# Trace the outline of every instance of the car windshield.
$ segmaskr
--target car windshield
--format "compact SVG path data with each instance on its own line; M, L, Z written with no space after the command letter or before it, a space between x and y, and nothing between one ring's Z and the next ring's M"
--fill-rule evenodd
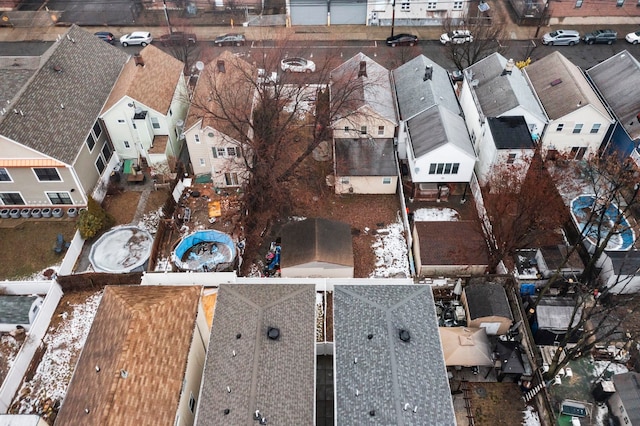
M549 34L552 37L556 37L558 36L558 32L556 31L554 31Z

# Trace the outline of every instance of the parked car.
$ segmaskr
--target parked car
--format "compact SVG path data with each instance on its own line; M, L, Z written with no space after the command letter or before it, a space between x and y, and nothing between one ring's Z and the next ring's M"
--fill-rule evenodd
M101 32L103 31L94 33L94 35L103 40L111 44L114 44L116 39L115 40L115 36L112 33L108 32Z
M634 44L634 45L639 43L640 41L640 31L636 31L628 34L625 36L625 40L630 43Z
M387 46L395 47L396 46L403 45L414 46L418 41L418 37L412 34L402 33L387 38L386 41Z
M610 29L601 29L585 34L583 38L584 42L591 45L595 43L600 44L611 44L615 42L617 38L617 32Z
M257 80L258 84L267 85L276 85L279 81L279 76L276 71L269 73L264 69L259 67L257 71L258 78Z
M224 45L228 45L243 46L246 41L244 34L233 34L229 33L231 34L226 34L218 36L214 41L214 44L219 47Z
M445 45L450 42L454 44L462 44L466 42L473 42L473 36L469 30L455 30L450 33L445 33L440 36L440 42Z
M544 45L554 46L552 45L567 45L572 46L580 42L580 36L578 32L573 30L557 30L550 33L545 34L541 40Z
M191 33L179 32L174 32L170 34L165 34L160 37L160 43L164 46L185 45L190 44L194 44L197 42L197 38L195 34Z
M150 33L148 32L137 31L132 33L123 35L120 39L120 43L125 47L132 45L138 45L145 46L151 43L153 39Z
M300 57L293 57L289 58L281 59L281 67L282 71L287 72L303 72L308 73L315 72L316 66L314 62Z
M458 82L463 81L464 77L463 71L457 69L449 72L450 77L453 82Z

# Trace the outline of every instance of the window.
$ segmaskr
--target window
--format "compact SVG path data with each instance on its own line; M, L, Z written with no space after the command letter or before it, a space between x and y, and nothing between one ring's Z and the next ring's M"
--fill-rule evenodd
M47 192L46 194L52 204L72 204L72 201L70 196L68 192Z
M9 192L5 193L0 193L0 199L3 203L5 205L25 205L25 203L23 199L19 193L15 192Z
M340 183L343 184L349 184L350 182L350 178L348 177L341 177L340 179Z
M151 118L152 127L155 129L159 129L160 127L159 121L158 118L154 117Z
M227 155L231 157L235 157L236 155L236 148L234 147L228 147L227 150Z
M101 126L100 125L98 121L96 121L93 127L93 132L97 140L97 138L99 138L102 132Z
M430 163L429 174L457 174L459 169L459 163Z
M112 154L112 150L108 143L105 143L102 149L102 154L106 162L108 162L111 158Z
M226 149L224 147L221 147L217 148L217 156L223 158L224 158L226 153Z
M360 131L361 135L366 135L367 133L367 126L361 126L361 130Z
M598 133L601 126L601 124L597 123L593 125L590 131L591 134L596 134Z
M345 126L344 128L344 132L349 132L350 130L349 126Z
M454 1L453 4L453 10L462 10L463 8L463 1Z
M95 140L92 134L90 133L87 138L86 141L86 143L88 147L90 152L92 151L95 145Z
M225 184L228 186L237 186L238 184L238 177L237 173L225 173Z
M128 141L123 141L124 147L128 149L130 148L130 145Z
M386 184L391 184L391 177L383 177L383 184L388 185Z
M62 180L56 168L33 168L34 171L39 181L60 181Z
M12 180L6 168L0 168L0 182L11 182Z
M102 157L100 156L99 156L96 161L96 166L99 172L101 175L105 168L105 163Z
M582 160L586 152L586 148L584 147L572 147L570 154L571 157L576 160Z
M574 135L575 134L577 134L581 133L581 132L583 125L583 124L576 124L573 130Z
M436 10L437 8L437 2L427 2L427 10Z
M133 129L137 129L137 126L135 122L132 122Z
M624 0L617 0L616 6L618 7L622 7L624 4Z
M516 158L516 154L515 153L511 153L508 155L507 164L513 164L515 162Z
M196 144L200 144L200 138L198 134L196 134L195 133L194 138Z
M192 414L194 412L195 408L195 399L192 393L190 395L189 404L189 408Z
M117 119L118 123L125 123L125 120L123 119L118 119L118 121Z
M378 135L380 136L384 135L385 127L386 126L378 126Z
M408 12L410 11L410 1L405 1L401 3L401 11Z
M200 158L199 160L200 166L205 166L205 160L204 158Z
M563 130L564 124L560 123L559 125L558 123L556 130L557 132L561 132Z
M172 111L170 108L169 112L169 116L172 116Z
M582 6L583 0L576 0L575 6L576 8L580 8Z

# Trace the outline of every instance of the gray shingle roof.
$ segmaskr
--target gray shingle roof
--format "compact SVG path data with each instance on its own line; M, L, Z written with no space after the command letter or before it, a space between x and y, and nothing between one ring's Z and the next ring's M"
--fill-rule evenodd
M335 139L336 163L337 172L338 176L391 176L396 175L397 170L394 152L394 139L353 138L355 139Z
M310 262L323 262L346 266L354 266L351 226L346 223L320 218L310 218L300 221L295 221L284 226L282 230L282 245L281 264L282 268L304 264Z
M471 284L465 287L464 291L467 302L467 307L471 320L491 316L498 316L507 318L513 320L513 318L505 290L501 285L496 283L487 282L485 283Z
M460 114L460 108L447 71L424 55L420 55L392 71L398 105L401 119L406 120L435 105L443 105L455 114ZM430 79L424 80L426 65L432 65L432 74Z
M616 374L612 377L616 391L616 392L622 401L629 420L630 424L637 424L640 420L640 374L635 372L626 372L628 373Z
M568 297L545 297L538 302L536 317L538 323L539 329L565 333L570 323L574 327L579 324L581 316L581 308L578 307L574 317L573 315L576 305L576 301ZM573 323L571 320L573 317Z
M633 139L640 138L640 123L637 117L640 112L640 63L628 51L624 50L588 70L587 73L594 83L625 129Z
M548 115L552 119L556 120L578 109L590 104L605 116L609 116L604 106L580 69L559 52L555 51L527 66L525 71Z
M0 118L0 134L21 144L52 157L66 164L72 164L104 105L128 57L126 53L78 27L73 25L65 35L51 47L47 53L49 57L35 74L32 79L9 107L21 112L25 115L10 113Z
M534 144L526 121L523 116L504 116L502 117L489 117L487 120L497 149L519 149L534 150Z
M461 116L455 114L448 109L440 105L432 107L407 121L407 130L411 139L411 144L414 152L414 156L418 158L448 143L451 143L470 156L475 158L475 154L464 120Z
M219 288L208 351L206 358L196 424L200 426L258 424L252 419L256 408L267 418L268 424L281 425L314 425L315 382L315 285L247 284L222 284ZM278 327L280 332L279 340L270 340L267 336L268 327ZM224 414L225 408L230 410L228 414Z
M353 85L353 89L358 88L359 93L351 93L352 102L345 104L354 111L340 111L340 115L345 116L366 105L373 109L382 117L394 123L397 121L391 85L390 75L388 70L367 56L360 52L342 64L331 71L332 86L336 88L345 85L347 93L352 89L347 82L357 78L362 78L362 84L358 86ZM361 62L366 62L366 77L358 77Z
M473 89L485 117L497 117L520 105L542 121L546 121L545 113L538 103L521 70L514 66L511 74L501 75L508 61L502 55L495 53L465 69L467 75L472 72L472 80L477 80L478 84Z
M455 416L439 334L433 297L430 286L410 285L336 285L334 289L334 324L337 425L375 424L380 425L456 425ZM400 341L399 330L407 330L411 338L408 342Z
M0 106L4 107L8 106L7 101L11 101L18 92L24 86L39 67L41 62L41 57L0 57L0 81L2 81L2 85L0 85Z

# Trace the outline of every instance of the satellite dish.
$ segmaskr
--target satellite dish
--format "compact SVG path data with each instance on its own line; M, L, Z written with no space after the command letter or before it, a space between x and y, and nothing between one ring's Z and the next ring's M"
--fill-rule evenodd
M201 61L197 61L195 65L197 70L200 71L202 71L204 68L204 63Z

